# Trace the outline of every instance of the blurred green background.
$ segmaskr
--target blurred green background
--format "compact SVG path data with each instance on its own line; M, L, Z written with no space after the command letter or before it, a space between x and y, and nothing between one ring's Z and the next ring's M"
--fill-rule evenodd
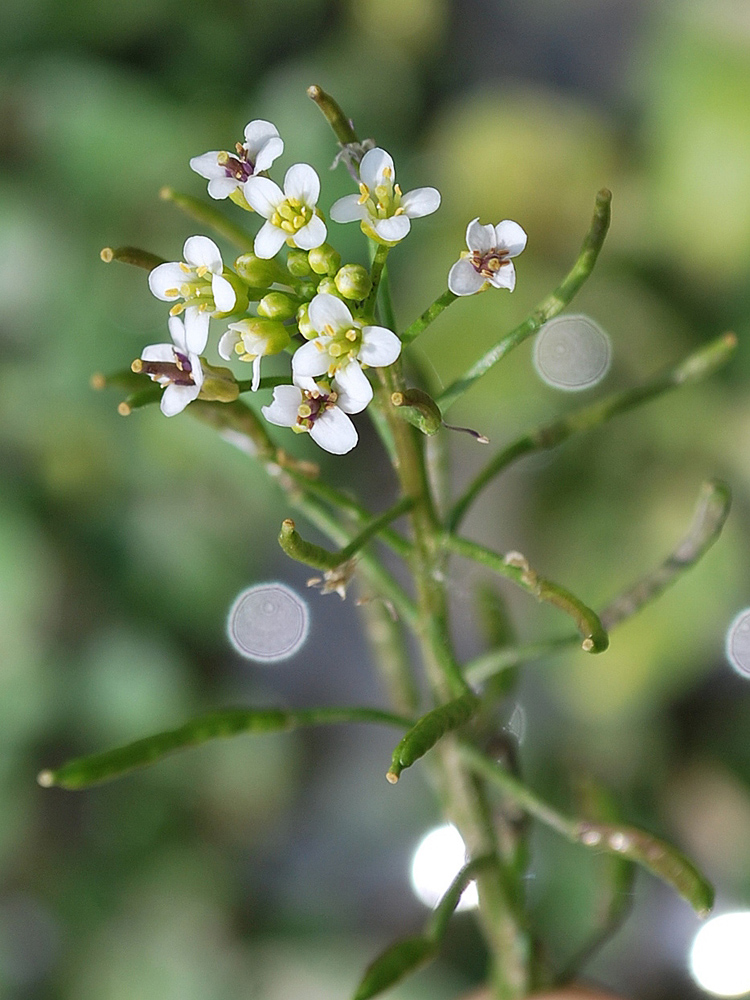
M727 328L741 336L737 359L710 383L661 400L547 456L522 462L482 496L466 530L493 547L522 550L535 565L597 607L667 554L685 530L701 480L718 474L731 482L736 501L724 537L698 568L619 632L602 659L575 654L530 666L520 696L527 727L521 750L530 783L564 805L566 769L594 775L616 791L627 817L684 846L716 882L722 910L750 905L750 689L723 661L727 624L750 600L750 17L746 0L605 0L261 0L222 5L183 0L5 0L0 41L0 468L0 997L99 1000L322 1000L348 996L364 964L390 938L419 928L424 912L407 885L411 852L439 813L417 769L394 790L383 779L393 734L357 729L240 739L194 751L87 794L39 789L35 773L70 756L134 738L220 704L382 703L353 603L308 592L313 629L303 652L286 664L264 668L239 660L224 638L225 611L243 586L277 578L303 591L307 573L281 556L274 541L285 503L251 461L186 415L167 421L153 408L122 420L115 395L90 391L91 373L119 369L165 334L165 307L148 293L144 272L99 262L100 247L135 243L173 260L196 227L156 196L164 183L202 197L205 184L187 168L189 156L233 144L252 117L272 119L287 143L279 168L307 159L323 176L322 208L351 189L344 168L329 173L335 143L304 88L316 82L336 95L363 134L394 152L403 188L435 183L444 206L393 252L391 268L399 320L405 324L441 292L470 218L518 220L530 235L514 294L481 295L449 309L418 345L445 385L548 292L573 260L601 185L614 190L612 230L596 272L573 307L594 317L613 339L615 363L603 386L572 398L539 382L526 343L456 406L452 418L489 434L495 447L533 424L655 372ZM644 875L637 882L634 919L588 968L589 975L637 1000L702 997L687 975L687 953L698 923L685 905ZM540 833L528 878L535 920L559 966L583 943L596 905L598 860ZM442 962L393 994L414 1000L455 996L481 977L483 956L469 916L456 917ZM362 447L324 468L384 504L391 480L375 438L361 419ZM455 567L456 640L466 657L482 650L471 599L482 574ZM520 634L528 640L560 629L557 613L509 593ZM458 485L486 458L468 439L451 440ZM335 242L351 260L365 254L357 226L335 227ZM310 440L300 450L319 460Z

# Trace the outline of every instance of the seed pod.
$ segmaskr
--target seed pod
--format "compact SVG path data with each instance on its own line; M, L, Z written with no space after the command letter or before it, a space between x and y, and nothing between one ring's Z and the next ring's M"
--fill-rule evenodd
M434 709L419 719L412 728L408 731L394 750L390 769L386 776L388 781L393 784L397 782L403 769L407 768L429 751L442 736L460 727L474 715L480 704L479 700L471 691Z
M398 409L399 415L426 435L434 435L442 425L442 415L437 404L427 392L417 388L411 388L400 392L394 392L391 396L391 403Z

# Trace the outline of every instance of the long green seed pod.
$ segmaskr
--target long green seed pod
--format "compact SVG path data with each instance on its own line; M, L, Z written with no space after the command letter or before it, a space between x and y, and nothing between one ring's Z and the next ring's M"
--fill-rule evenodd
M126 246L118 248L106 247L101 250L100 255L101 260L106 263L117 261L125 263L151 271L157 266L165 262L164 258L136 247Z
M469 692L432 710L418 720L402 739L393 752L391 767L385 776L392 785L397 782L403 770L409 767L428 752L443 735L457 729L470 720L479 707L480 701L473 693Z

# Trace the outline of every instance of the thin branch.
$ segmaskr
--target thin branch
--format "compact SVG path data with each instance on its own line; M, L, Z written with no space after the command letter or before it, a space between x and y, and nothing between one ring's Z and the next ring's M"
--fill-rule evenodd
M171 202L193 220L211 229L218 235L223 238L243 252L253 251L254 238L242 228L234 223L221 212L213 206L192 196L178 192L169 187L163 187L160 192L160 197L164 200Z

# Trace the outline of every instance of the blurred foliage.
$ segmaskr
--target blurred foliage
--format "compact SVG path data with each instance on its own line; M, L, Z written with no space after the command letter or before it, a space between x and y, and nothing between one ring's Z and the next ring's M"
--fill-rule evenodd
M0 41L0 252L0 635L0 869L0 998L256 997L265 1000L345 996L378 946L422 924L407 884L409 853L437 810L418 780L396 793L381 778L391 745L386 733L331 732L237 741L202 749L111 786L78 795L35 788L38 767L184 720L189 713L220 704L382 701L353 610L311 593L312 637L297 659L269 671L239 662L224 638L224 614L241 586L271 577L304 588L304 575L276 551L279 493L245 456L186 417L165 421L157 411L119 418L114 395L91 393L89 375L126 366L144 344L162 339L165 315L140 272L98 261L101 245L133 243L173 258L192 226L156 197L163 183L202 195L188 158L234 141L252 116L273 119L288 144L280 166L309 159L323 176L325 206L350 189L345 171L327 172L336 147L304 89L315 81L336 95L361 132L393 150L404 189L434 183L443 191L443 210L417 227L390 258L398 318L405 323L441 292L469 220L519 219L531 236L514 296L478 296L450 309L418 344L438 382L447 384L554 285L577 251L598 186L614 189L614 224L597 271L575 305L609 331L617 360L599 394L649 375L727 327L740 333L739 358L730 372L518 466L482 496L466 530L496 548L521 549L536 566L598 606L664 556L685 528L699 481L716 473L731 481L736 503L726 536L688 578L617 633L608 654L593 661L578 654L530 667L521 699L529 721L522 753L530 783L564 804L566 764L594 774L618 791L627 818L678 840L718 882L720 899L749 902L750 705L744 685L723 663L723 634L750 592L750 347L750 21L744 1L632 4L625 48L619 42L619 4L471 4L445 0L255 0L237 4L5 0ZM679 915L666 945L655 945L669 910L652 887L639 893L640 917L593 968L632 997L692 996L681 971L694 925ZM452 415L499 443L579 403L536 379L527 344L490 373ZM596 895L596 859L539 835L531 873L536 919L561 961L587 932ZM450 997L481 974L482 951L466 917L459 916L443 968L402 987L397 998ZM326 466L371 495L389 481L374 437L365 430L363 448ZM511 593L511 607L522 639L554 634L558 619ZM467 481L484 457L471 442L451 441L459 483ZM365 258L357 227L340 227L336 243L351 260ZM461 648L480 648L475 626L465 613L455 627ZM463 611L479 576L456 576L456 603ZM646 943L654 956L645 964L623 960ZM578 31L560 29L560 8Z

